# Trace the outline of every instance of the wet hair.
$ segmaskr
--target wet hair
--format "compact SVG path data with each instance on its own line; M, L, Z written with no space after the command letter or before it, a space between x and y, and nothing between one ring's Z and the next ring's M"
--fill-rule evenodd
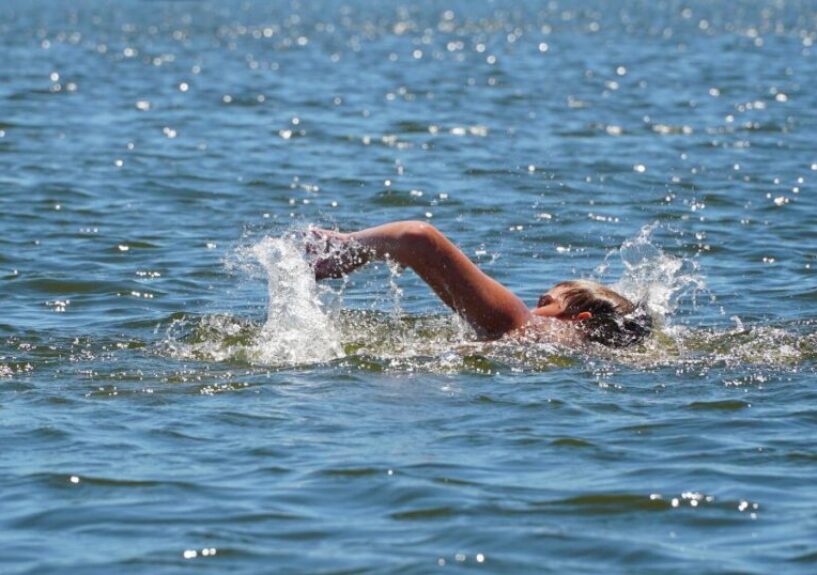
M592 317L582 321L578 325L586 340L614 347L626 347L640 342L652 332L652 320L644 305L637 305L613 290L595 282L586 280L573 280L559 283L555 286L563 289L562 299L565 307L564 316L573 317L582 312L590 312Z

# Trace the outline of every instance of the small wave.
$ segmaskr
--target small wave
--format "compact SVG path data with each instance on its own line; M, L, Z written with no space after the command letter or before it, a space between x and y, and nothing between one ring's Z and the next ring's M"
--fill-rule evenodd
M337 367L355 371L411 373L415 372L493 374L512 371L534 372L588 365L598 370L671 368L687 372L714 369L724 369L724 384L730 386L764 384L773 372L807 370L817 357L817 335L810 326L755 327L745 331L690 328L661 330L646 343L633 348L613 349L596 344L574 351L553 344L509 339L492 342L472 341L455 317L442 315L393 317L389 314L346 309L331 318L335 338L327 343L338 347L311 351L300 337L285 337L270 342L266 324L228 315L213 315L176 320L164 344L165 351L171 356L209 362L235 362L258 366L289 367L330 362ZM728 408L733 406L692 406L696 408ZM305 346L294 349L286 345Z
M679 372L692 372L716 368L737 374L724 378L724 384L734 386L765 383L773 372L789 371L794 372L812 367L817 356L817 334L813 325L796 322L772 326L740 326L734 329L714 328L698 328L683 326L666 326L660 329L644 344L635 348L619 350L598 349L598 353L624 365L645 369L675 368Z

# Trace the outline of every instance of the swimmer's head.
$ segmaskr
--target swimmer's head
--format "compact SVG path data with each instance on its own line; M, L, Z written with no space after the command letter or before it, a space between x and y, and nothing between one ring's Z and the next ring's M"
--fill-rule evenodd
M586 340L606 345L620 347L632 345L641 341L650 334L652 325L651 317L642 306L637 306L629 300L616 292L598 283L586 280L573 280L559 283L540 297L537 306L533 313L540 316L556 318L575 322Z

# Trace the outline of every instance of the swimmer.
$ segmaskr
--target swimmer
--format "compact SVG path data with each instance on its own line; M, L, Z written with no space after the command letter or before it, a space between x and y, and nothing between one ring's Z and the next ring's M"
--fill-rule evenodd
M445 303L471 325L480 337L488 339L548 332L552 334L575 333L580 340L621 347L641 342L651 331L650 317L643 309L609 288L589 280L573 280L559 283L539 297L536 307L529 308L522 300L501 284L481 271L461 250L432 225L419 221L400 221L349 233L312 228L307 239L307 252L314 258L311 265L317 280L341 277L372 261L389 259L415 271Z

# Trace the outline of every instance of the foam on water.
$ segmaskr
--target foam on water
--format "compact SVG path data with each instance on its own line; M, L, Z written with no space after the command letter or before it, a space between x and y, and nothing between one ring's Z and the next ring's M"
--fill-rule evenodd
M695 260L667 254L653 240L657 225L650 225L607 255L604 263L595 270L600 280L610 270L620 271L619 279L607 282L628 297L645 305L655 320L655 334L641 345L617 351L597 344L572 350L554 342L507 338L492 342L475 341L473 332L454 313L428 315L404 314L401 301L400 268L388 264L387 296L373 298L371 310L341 310L346 281L336 288L316 284L301 234L267 237L236 251L237 262L230 264L265 281L268 300L264 322L223 314L205 315L192 322L175 320L164 346L171 356L209 361L237 361L259 366L287 367L343 360L342 364L356 369L377 370L490 373L505 368L538 370L573 364L578 360L601 360L632 367L674 365L683 370L723 366L730 368L795 367L815 357L814 333L810 326L746 326L737 318L735 328L689 326L677 321L676 312L687 299L695 306L700 293L706 293L705 279Z

